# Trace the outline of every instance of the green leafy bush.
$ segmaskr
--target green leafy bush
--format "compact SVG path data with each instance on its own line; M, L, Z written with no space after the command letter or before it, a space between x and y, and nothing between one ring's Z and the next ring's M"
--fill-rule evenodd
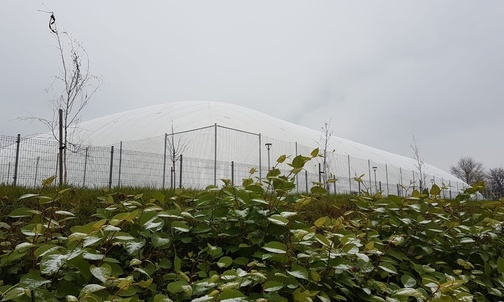
M109 195L98 199L98 207L83 225L74 223L76 213L62 209L61 200L72 193L72 189L65 189L50 197L38 194L28 194L20 197L21 201L31 201L32 206L15 207L0 221L0 271L1 281L0 292L4 301L287 301L500 301L504 292L504 267L502 230L504 207L503 202L469 202L472 188L452 201L441 200L439 188L435 186L428 192L415 192L409 198L364 194L345 202L331 204L327 200L323 184L315 183L310 194L302 195L291 194L295 188L295 175L301 172L306 162L318 155L315 149L309 157L297 156L289 163L291 170L283 175L277 166L288 159L282 155L262 183L253 177L255 171L239 186L232 186L227 179L222 187L210 186L200 192L177 191L169 198L160 193L151 194Z

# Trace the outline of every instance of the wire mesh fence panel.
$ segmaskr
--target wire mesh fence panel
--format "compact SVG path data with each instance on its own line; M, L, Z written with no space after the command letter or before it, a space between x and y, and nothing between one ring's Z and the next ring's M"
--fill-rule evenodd
M0 179L0 183L7 184L12 184L13 180L14 171L14 167L16 159L16 142L17 138L16 137L0 135L0 173L1 177Z
M169 133L164 135L133 141L119 142L111 146L78 146L78 149L68 150L65 169L68 184L76 186L94 187L123 186L144 186L160 188L203 188L211 184L222 185L221 179L228 179L239 185L245 177L265 180L268 169L275 166L280 169L281 173L288 174L292 167L287 164L297 155L309 156L319 143L314 141L314 147L216 125L186 131ZM465 188L467 184L457 181L444 179L433 173L435 167L424 165L422 172L381 162L338 153L337 147L329 146L324 167L323 150L319 152L319 156L306 163L304 169L295 178L297 192L308 192L314 183L334 178L336 182L324 185L330 193L355 193L360 191L377 192L405 196L417 190L431 187L435 184L442 188L443 197L452 198ZM52 176L58 176L59 147L56 141L31 138L19 138L19 153L16 158L18 137L0 136L0 183L13 184L15 170L17 185L40 187L42 180ZM289 158L283 163L276 163L281 154ZM255 169L255 173L250 175L251 169Z
M214 162L213 160L194 158L190 157L188 158L184 157L183 162L183 181L182 186L188 188L201 189L213 184L214 178Z
M117 178L113 185L120 186L126 186L137 187L141 186L154 187L161 187L163 179L163 154L147 152L134 151L122 149L121 155L118 159L118 166L115 170L117 174L115 178Z
M44 179L52 176L56 176L58 156L58 151L59 147L57 143L53 141L41 140L30 138L21 139L19 147L19 154L17 176L17 185L26 186L41 185L41 181L39 184L37 178Z

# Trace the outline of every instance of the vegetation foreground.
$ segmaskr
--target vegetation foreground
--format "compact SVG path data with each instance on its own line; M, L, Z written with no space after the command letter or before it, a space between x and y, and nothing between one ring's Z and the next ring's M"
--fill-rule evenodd
M502 233L504 201L470 201L470 195L478 189L472 187L452 201L441 199L442 188L435 185L427 192L414 191L410 197L372 195L364 193L344 202L329 202L323 184L315 183L308 195L291 194L295 188L294 176L302 170L305 163L318 154L315 149L310 157L296 156L289 165L293 169L285 176L275 166L268 174L266 182L260 183L252 177L244 180L241 186L233 186L226 180L221 188L211 186L200 192L178 191L171 198L154 191L148 194L113 194L93 200L75 202L75 189L65 189L53 194L25 194L15 203L3 200L2 209L9 209L0 221L0 293L3 301L323 301L500 301L504 294L504 247ZM281 156L276 162L283 163L287 157Z

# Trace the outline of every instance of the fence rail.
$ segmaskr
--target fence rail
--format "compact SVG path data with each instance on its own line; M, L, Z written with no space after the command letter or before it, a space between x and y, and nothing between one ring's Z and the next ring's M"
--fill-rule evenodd
M240 184L242 179L250 177L249 171L254 168L257 172L251 176L263 180L269 167L276 165L276 158L283 154L291 156L310 154L314 147L304 146L294 142L288 142L257 134L216 125L134 141L118 142L109 146L90 146L82 145L75 149L67 151L67 183L75 186L86 187L98 187L145 186L159 188L203 188L210 184L220 185L220 179L229 179L235 184ZM403 196L422 186L429 187L434 183L445 188L442 194L447 198L453 197L466 187L464 183L447 180L426 173L421 183L418 172L334 152L327 155L327 175L338 180L327 187L331 193L352 193L367 190ZM57 175L59 145L55 140L49 139L5 136L0 136L0 183L32 187L40 186L42 179ZM325 179L320 159L315 159L307 164L304 171L296 176L297 192L307 192L313 183ZM285 164L279 164L278 168L285 172L290 168ZM362 182L357 182L354 178L362 176Z

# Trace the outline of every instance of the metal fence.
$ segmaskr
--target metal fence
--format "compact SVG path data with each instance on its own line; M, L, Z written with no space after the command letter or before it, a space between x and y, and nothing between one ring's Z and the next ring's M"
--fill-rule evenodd
M203 188L209 185L221 185L221 179L229 179L235 184L241 184L242 179L251 177L264 180L269 167L275 167L277 158L283 154L293 157L297 155L308 155L316 146L304 146L294 142L288 142L258 134L216 125L139 140L118 142L109 146L80 146L74 150L67 150L67 183L78 187L119 187L124 186L166 188L184 187L189 188ZM419 188L421 184L418 172L333 152L327 155L327 175L337 180L328 186L330 193L352 193L366 190L403 196ZM40 186L43 179L57 175L59 144L53 139L45 139L24 137L0 136L0 183L32 187ZM297 192L307 192L311 187L313 182L318 182L324 179L322 159L318 158L307 163L305 170L296 176ZM446 180L427 173L423 178L422 187L429 187L434 183L447 188L441 193L447 198L453 197L466 187L464 183ZM276 166L285 173L290 167L284 163ZM357 182L354 178L363 175L362 182ZM253 167L256 171L253 175L249 173Z

